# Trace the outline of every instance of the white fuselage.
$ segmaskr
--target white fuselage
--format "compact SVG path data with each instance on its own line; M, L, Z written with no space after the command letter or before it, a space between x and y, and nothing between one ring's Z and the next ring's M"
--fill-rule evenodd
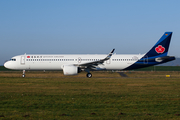
M32 55L28 55L24 54L26 55L21 55L13 57L10 61L6 62L4 66L7 68L11 69L20 70L63 70L63 65L78 65L91 62L96 61L103 59L107 56L106 54L98 55L89 55L91 54L84 55L80 54L74 55L61 54L47 55L40 54L42 55L36 55L30 54ZM121 70L126 68L133 64L143 57L144 54L134 54L128 55L114 54L110 59L101 64L96 67L96 70L104 70L102 69L111 70Z

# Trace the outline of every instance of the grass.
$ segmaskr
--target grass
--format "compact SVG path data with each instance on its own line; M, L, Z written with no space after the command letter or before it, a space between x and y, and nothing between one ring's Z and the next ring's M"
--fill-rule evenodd
M139 69L134 70L136 71L180 71L180 66L152 66L148 67Z
M85 77L85 73L81 73L77 76L63 76L62 73L57 71L53 72L26 72L26 78L21 78L22 71L12 71L8 72L0 72L0 119L74 119L85 119L89 120L93 119L123 119L121 120L134 119L142 120L149 119L180 119L180 72L125 72L130 77L126 78L120 77L118 73L104 72L93 72L93 77L90 79ZM166 78L167 74L172 76L170 78Z
M180 66L152 66L144 68L133 70L134 71L180 71ZM4 67L5 66L0 66L0 71L13 71L15 70L10 70Z

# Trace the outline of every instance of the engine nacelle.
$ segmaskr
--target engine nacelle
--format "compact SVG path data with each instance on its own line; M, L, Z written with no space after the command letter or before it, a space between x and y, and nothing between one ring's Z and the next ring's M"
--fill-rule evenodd
M64 75L77 75L81 70L79 67L72 65L64 65L62 66Z

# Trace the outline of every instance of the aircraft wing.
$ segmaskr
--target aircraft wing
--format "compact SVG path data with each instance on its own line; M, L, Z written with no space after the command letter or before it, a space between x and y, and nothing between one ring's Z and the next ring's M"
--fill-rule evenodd
M81 68L88 69L92 69L96 68L99 64L103 64L105 60L106 61L109 60L111 57L115 49L113 49L108 55L106 58L96 61L85 63L77 65Z

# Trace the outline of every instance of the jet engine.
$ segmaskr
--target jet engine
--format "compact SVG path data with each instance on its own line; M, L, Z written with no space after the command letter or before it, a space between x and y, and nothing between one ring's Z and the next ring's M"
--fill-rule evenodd
M79 67L72 65L64 65L62 66L64 75L76 75L81 72L81 69Z

